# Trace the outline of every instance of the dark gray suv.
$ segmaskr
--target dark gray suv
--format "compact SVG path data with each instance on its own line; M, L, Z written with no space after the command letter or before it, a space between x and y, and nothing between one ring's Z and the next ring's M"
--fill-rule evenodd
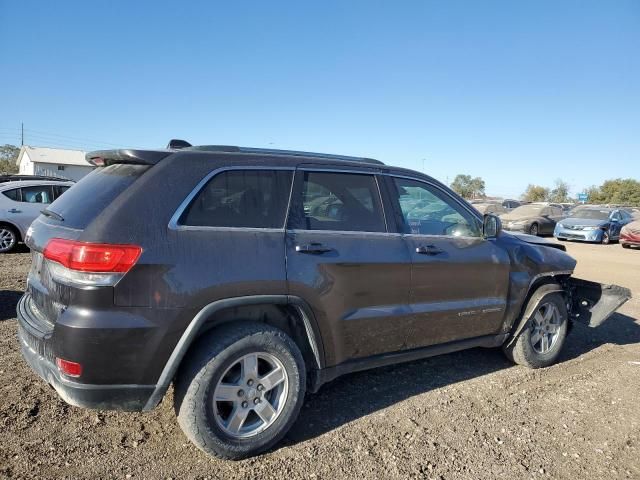
M175 407L180 425L191 441L209 454L236 459L262 452L281 440L296 419L307 391L316 391L324 383L346 373L474 347L502 347L509 358L528 367L547 367L557 359L573 319L596 326L631 296L627 289L572 279L575 262L560 245L534 237L502 232L498 217L481 215L450 189L426 175L369 159L310 153L213 146L158 151L122 150L90 153L87 159L99 167L46 209L30 228L25 241L34 254L27 290L18 305L19 335L25 361L70 404L99 409L151 410L161 401L170 384L175 384Z

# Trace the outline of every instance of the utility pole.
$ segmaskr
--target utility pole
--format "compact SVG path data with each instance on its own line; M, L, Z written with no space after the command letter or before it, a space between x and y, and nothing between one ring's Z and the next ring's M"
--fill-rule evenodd
M21 124L21 146L24 146L24 125L22 121Z

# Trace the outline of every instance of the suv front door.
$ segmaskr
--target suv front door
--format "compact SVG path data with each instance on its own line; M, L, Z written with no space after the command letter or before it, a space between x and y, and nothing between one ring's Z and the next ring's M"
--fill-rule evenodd
M480 221L471 211L440 187L420 180L401 177L387 177L398 224L412 257L410 306L414 314L414 324L406 331L408 348L414 348L499 333L506 307L510 261L508 255L491 240L482 238Z
M350 359L370 356L406 348L405 328L411 321L408 303L410 276L410 257L400 234L388 231L376 175L372 170L342 171L333 168L329 170L311 168L298 170L295 179L286 240L287 278L290 294L305 299L312 308L323 337L327 366L335 365Z

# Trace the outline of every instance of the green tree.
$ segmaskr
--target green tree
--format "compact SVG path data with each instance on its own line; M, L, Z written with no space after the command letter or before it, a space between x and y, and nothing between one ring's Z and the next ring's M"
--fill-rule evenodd
M20 148L10 144L6 144L0 147L0 173L18 173L18 165L17 167L16 162L20 149Z
M470 199L477 198L485 197L485 181L480 177L473 177L469 175L458 174L450 185L453 190L464 198Z
M569 192L569 184L558 178L555 182L555 187L550 191L548 199L550 202L561 203L566 203L570 201Z
M529 184L521 198L525 201L534 202L547 201L550 194L549 189L538 185Z
M600 203L600 199L601 195L600 189L598 186L592 185L592 186L586 189L587 197L587 202L590 203Z
M634 179L629 178L625 179L618 178L616 179L607 180L600 186L599 191L600 192L599 199L600 203L624 204L633 205L640 205L640 182Z

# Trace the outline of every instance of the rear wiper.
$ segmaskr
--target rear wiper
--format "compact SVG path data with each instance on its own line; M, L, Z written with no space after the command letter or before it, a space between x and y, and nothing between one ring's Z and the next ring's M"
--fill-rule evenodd
M55 212L49 210L45 208L46 209L41 210L41 213L46 216L52 218L53 218L59 221L64 221L64 219L62 216Z

